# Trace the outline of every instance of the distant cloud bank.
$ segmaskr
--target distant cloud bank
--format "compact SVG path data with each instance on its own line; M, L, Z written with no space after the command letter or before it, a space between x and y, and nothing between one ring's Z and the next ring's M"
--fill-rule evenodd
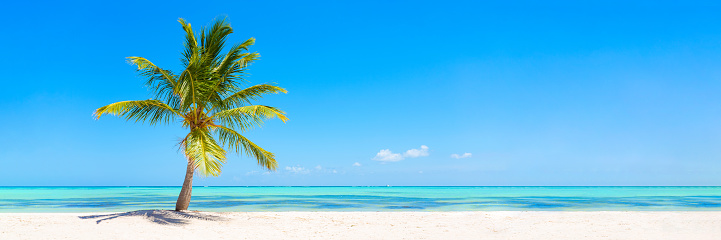
M411 158L424 157L429 155L429 146L423 145L418 149L411 149L406 151L402 154L398 153L393 153L390 149L386 149L380 150L372 160L383 162L395 162L400 161L406 158Z
M292 173L299 174L306 174L310 173L310 170L305 169L304 167L296 166L292 167L288 166L284 169Z
M335 174L339 173L339 171L335 169L331 168L327 168L320 165L318 165L312 168L306 168L299 165L295 165L297 166L288 166L284 168L286 170L285 174ZM345 173L344 171L340 173Z
M459 159L471 157L473 155L470 153L465 153L461 155L457 154L451 154L450 157L452 158Z

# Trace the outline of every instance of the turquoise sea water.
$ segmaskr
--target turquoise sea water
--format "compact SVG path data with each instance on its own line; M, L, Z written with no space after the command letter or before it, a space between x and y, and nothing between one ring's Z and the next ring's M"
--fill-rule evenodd
M546 211L665 211L721 211L721 187L199 187L194 187L190 210L213 211L219 212L226 211L494 211L498 210L525 211L541 210ZM115 212L148 209L173 209L180 187L0 187L0 212Z

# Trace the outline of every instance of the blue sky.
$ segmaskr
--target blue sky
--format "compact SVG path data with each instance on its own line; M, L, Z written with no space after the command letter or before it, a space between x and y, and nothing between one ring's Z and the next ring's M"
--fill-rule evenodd
M5 3L0 15L3 25L0 100L2 134L0 141L0 185L156 185L181 186L186 163L176 144L186 130L178 126L151 127L108 116L96 121L90 116L96 108L116 101L148 99L151 94L124 57L143 56L163 67L177 69L184 39L178 18L184 18L197 28L209 24L217 16L227 16L235 31L228 41L237 43L253 36L258 40L252 49L262 55L250 68L252 84L273 82L287 89L289 94L269 96L258 103L279 107L288 113L289 122L273 121L244 135L278 156L279 171L268 174L244 156L231 155L219 178L196 178L195 185L575 185L721 185L721 7L715 2L690 3L639 1L634 3L601 1L535 3L531 2L383 1L271 2L263 1L145 2L25 2Z

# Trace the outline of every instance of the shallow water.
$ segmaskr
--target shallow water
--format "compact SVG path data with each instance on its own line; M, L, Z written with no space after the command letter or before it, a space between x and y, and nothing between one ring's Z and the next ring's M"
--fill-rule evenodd
M523 211L537 210L552 211L721 211L721 187L201 187L195 186L189 210L212 211L415 211L496 211L500 210ZM173 209L180 187L0 187L0 212L113 212L146 209Z

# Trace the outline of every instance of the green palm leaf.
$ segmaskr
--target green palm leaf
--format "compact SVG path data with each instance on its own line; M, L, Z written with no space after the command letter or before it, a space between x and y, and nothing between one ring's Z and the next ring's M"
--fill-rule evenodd
M256 126L261 126L264 122L265 119L278 118L285 122L289 119L284 114L284 112L276 108L262 105L254 105L250 106L246 106L225 110L217 113L212 116L213 119L218 119L224 126L238 127L241 131L245 131L251 129Z
M216 131L222 144L234 150L239 153L244 152L250 157L257 159L259 165L265 168L271 170L275 170L277 167L277 163L274 154L263 149L252 142L240 134L236 132L229 128L223 126L219 126Z
M237 92L223 100L222 105L228 108L241 106L244 104L251 104L251 101L257 100L262 97L262 95L268 94L287 93L287 91L280 87L268 84L262 84L258 85L252 86Z
M191 131L181 143L181 147L184 149L184 153L188 159L194 163L195 167L202 176L219 176L221 171L222 164L226 163L226 155L225 151L215 140L208 129L197 128Z
M139 101L126 101L110 104L97 109L94 114L97 120L104 114L109 114L124 117L128 120L134 120L137 122L147 122L152 125L159 123L169 123L174 119L181 116L177 111L161 101L155 100L143 100Z
M178 107L180 100L178 97L179 91L176 80L177 76L173 75L171 71L160 68L150 61L141 57L128 57L128 62L137 66L141 76L147 77L146 87L147 85L155 94L155 98L168 102L170 106Z

